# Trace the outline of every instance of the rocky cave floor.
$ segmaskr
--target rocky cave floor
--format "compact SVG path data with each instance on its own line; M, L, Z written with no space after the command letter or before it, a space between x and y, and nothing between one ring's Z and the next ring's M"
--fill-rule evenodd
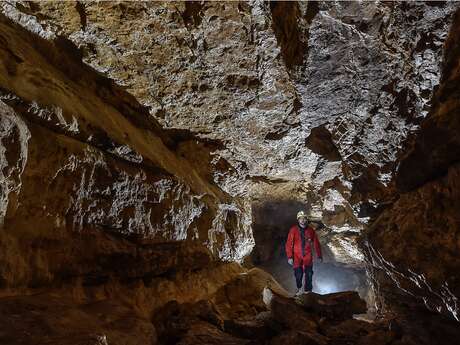
M420 344L454 344L458 336L455 322L424 310L417 312L416 319L393 314L380 315L373 320L365 317L367 309L366 303L355 290L320 295L313 292L294 297L279 285L270 274L258 268L244 270L238 265L230 264L233 278L216 290L211 297L191 303L182 303L172 300L159 308L149 315L141 311L142 300L137 292L134 304L127 297L114 299L103 298L110 286L98 287L87 287L77 291L72 287L21 296L4 297L0 299L0 343L12 345L34 344L63 345L96 345L121 344L125 345L158 344L283 344L377 344L411 345ZM138 291L139 286L135 284L131 288ZM83 302L85 298L93 301L89 303Z

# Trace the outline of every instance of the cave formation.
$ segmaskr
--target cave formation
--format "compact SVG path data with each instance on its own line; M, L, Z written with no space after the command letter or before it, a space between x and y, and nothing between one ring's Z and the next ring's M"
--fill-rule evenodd
M95 345L192 344L456 344L460 333L460 183L459 95L460 77L460 7L458 2L335 2L323 1L178 2L10 1L0 3L0 344ZM287 233L301 209L322 225L317 229L325 262L315 262L313 291L293 298L294 278L283 249Z

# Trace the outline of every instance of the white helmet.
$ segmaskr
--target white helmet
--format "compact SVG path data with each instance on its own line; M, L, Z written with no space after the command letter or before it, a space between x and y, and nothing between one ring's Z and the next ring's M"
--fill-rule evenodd
M299 211L297 214L297 219L301 218L304 217L302 218L307 218L307 216L305 212L303 211Z

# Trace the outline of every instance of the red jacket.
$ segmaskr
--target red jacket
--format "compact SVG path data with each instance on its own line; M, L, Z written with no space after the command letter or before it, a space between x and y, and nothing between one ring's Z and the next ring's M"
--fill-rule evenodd
M309 227L305 228L304 232L305 236L305 254L302 258L301 236L300 232L300 228L297 224L291 227L288 236L285 248L288 259L293 258L293 267L296 268L302 266L310 266L313 264L312 255L312 242L316 253L317 258L322 258L321 249L316 233L313 229Z

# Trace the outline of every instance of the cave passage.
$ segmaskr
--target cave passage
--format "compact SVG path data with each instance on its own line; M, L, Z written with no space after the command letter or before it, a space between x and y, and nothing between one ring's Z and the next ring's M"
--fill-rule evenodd
M253 204L252 210L255 247L251 255L252 263L272 274L279 283L290 292L294 293L296 289L294 276L292 267L288 263L284 248L289 229L297 222L296 215L298 211L308 209L305 204L296 200L270 200ZM324 260L321 264L314 253L313 278L313 293L325 294L343 291L357 291L360 295L369 305L371 301L369 284L364 267L351 266L336 260L327 240L329 231L327 227L322 226L316 231L320 242Z

